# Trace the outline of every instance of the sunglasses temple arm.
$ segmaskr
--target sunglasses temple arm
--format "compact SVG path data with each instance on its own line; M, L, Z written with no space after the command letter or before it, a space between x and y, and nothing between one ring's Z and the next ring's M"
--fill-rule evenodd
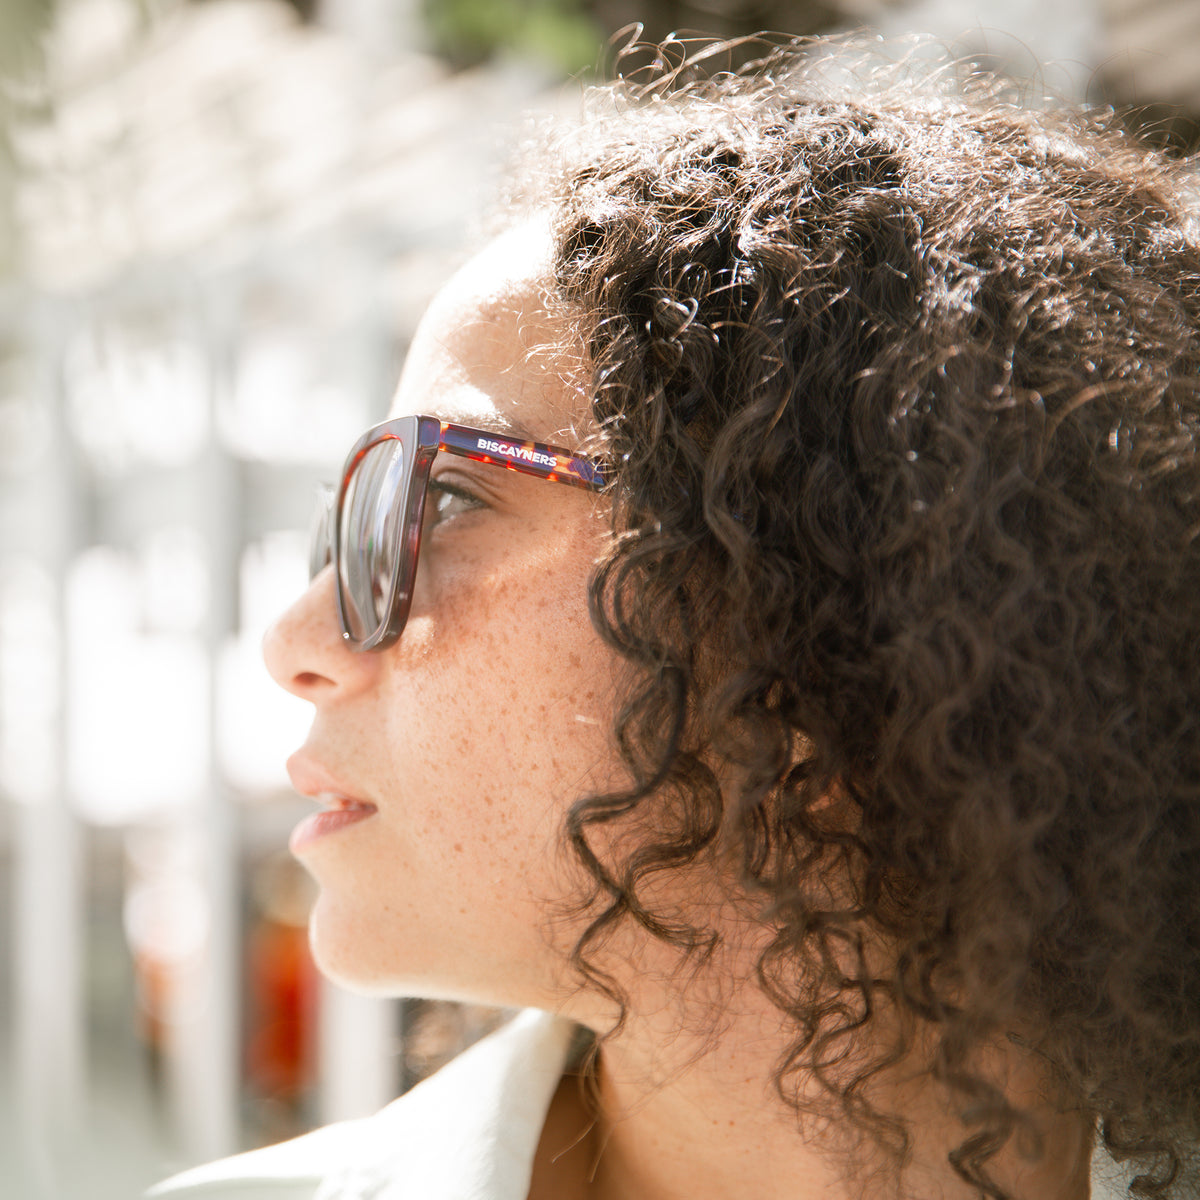
M482 462L501 466L526 474L590 490L599 490L605 483L599 466L591 460L550 444L526 440L513 440L503 435L447 423L442 423L439 450Z

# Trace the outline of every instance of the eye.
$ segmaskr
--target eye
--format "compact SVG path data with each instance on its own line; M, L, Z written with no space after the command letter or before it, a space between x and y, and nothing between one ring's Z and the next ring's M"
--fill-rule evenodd
M427 487L423 526L426 534L434 528L466 513L486 507L484 501L470 491L443 478L430 478Z

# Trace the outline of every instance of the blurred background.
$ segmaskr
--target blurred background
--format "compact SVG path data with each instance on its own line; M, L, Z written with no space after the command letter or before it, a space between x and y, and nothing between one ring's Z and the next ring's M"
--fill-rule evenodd
M1200 97L1200 5L1194 0L660 0L0 0L0 906L0 1194L13 1200L126 1200L172 1169L376 1109L497 1018L489 1012L355 998L316 979L305 946L308 881L282 850L292 824L312 806L289 792L282 762L304 738L307 710L268 683L257 654L265 624L304 585L306 529L316 483L335 476L345 446L384 411L417 316L457 261L524 112L572 109L615 32L638 20L652 39L683 28L733 35L769 28L798 34L861 27L932 34L987 69L1038 81L1058 94L1123 107L1130 125L1178 154L1196 146Z

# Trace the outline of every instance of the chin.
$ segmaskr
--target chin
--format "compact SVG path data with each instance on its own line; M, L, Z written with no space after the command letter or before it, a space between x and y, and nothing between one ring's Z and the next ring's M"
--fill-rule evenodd
M362 995L450 1001L504 1008L533 1007L559 1011L578 989L568 978L563 957L539 935L522 939L518 930L483 922L479 929L466 930L409 906L402 918L395 912L335 887L322 886L309 919L309 940L314 962L324 978L341 987Z
M460 978L463 967L471 963L473 956L465 952L456 956L456 970L429 960L430 939L436 936L436 931L425 929L421 945L406 946L404 937L373 928L357 906L346 907L323 889L315 903L309 921L309 942L314 961L321 974L339 987L365 996L457 1001L502 1006L512 1002L492 996L493 989L481 988L478 980Z
M361 916L347 912L322 889L313 907L309 921L309 943L315 965L326 979L344 989L364 995L397 997L415 995L402 984L387 958L388 940L372 934Z

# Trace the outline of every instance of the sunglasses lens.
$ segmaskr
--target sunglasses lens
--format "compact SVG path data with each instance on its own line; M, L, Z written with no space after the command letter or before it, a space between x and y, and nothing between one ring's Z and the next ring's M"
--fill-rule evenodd
M330 486L322 485L318 490L310 525L309 554L309 576L310 582L330 562L332 551L330 529L335 492Z
M389 438L372 446L359 462L347 486L340 513L340 585L348 631L354 640L366 640L387 620L401 547L405 506L400 495L404 476L405 452L402 441Z

